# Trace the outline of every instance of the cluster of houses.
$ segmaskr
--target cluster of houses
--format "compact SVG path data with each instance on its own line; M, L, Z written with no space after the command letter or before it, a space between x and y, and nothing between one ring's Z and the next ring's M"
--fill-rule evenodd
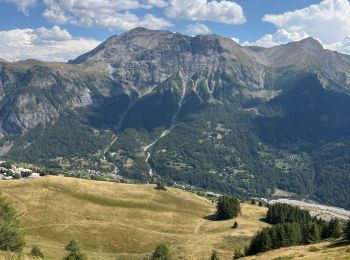
M31 179L40 177L40 174L35 172L32 170L27 168L19 167L16 166L4 161L0 161L0 180L7 180L25 178L29 178Z

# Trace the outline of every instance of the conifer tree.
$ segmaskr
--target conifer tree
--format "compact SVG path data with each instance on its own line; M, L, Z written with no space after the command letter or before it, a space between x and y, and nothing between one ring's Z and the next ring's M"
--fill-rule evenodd
M338 219L333 219L329 222L327 230L328 232L327 237L336 238L337 238L341 237L342 233L342 228L340 223Z
M316 222L311 222L311 221L307 223L304 228L304 242L305 244L309 244L317 242L320 240L320 231L319 227Z
M9 251L21 251L25 243L23 234L19 230L19 219L15 210L8 200L0 196L0 250Z
M345 238L350 241L350 220L349 220L346 225L345 230Z

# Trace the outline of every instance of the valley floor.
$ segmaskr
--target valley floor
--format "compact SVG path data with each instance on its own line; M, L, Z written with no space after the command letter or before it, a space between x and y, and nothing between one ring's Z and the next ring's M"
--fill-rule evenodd
M211 252L216 249L222 259L231 259L235 248L241 249L248 244L250 239L258 230L268 225L260 220L266 213L267 208L254 206L249 204L242 204L242 215L235 220L221 221L213 221L210 217L215 211L215 204L203 198L182 190L170 188L166 191L155 190L153 185L143 185L121 184L51 176L32 180L16 180L0 182L0 189L2 194L10 199L20 214L23 232L25 232L27 245L22 255L23 259L30 259L26 255L34 244L41 247L47 259L60 259L65 255L64 247L72 238L77 240L90 259L140 259L151 252L160 243L164 242L169 245L174 259L209 259ZM240 226L236 229L230 228L236 220ZM6 253L0 254L0 259L6 259Z

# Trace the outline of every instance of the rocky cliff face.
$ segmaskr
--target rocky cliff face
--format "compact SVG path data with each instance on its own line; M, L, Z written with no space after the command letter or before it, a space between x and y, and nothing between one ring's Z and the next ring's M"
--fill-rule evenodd
M45 63L34 61L25 61L14 63L0 63L0 113L2 133L15 134L23 134L39 125L53 124L58 118L62 111L75 109L89 106L93 104L93 91L102 95L109 95L113 82L98 74L87 73L78 68L71 65L56 63Z
M227 78L234 79L239 83L250 88L263 88L264 81L263 77L264 66L260 64L246 54L243 49L233 41L229 39L217 36L202 36L190 37L176 33L165 31L151 31L141 28L137 28L119 36L112 37L92 51L79 57L75 60L70 62L90 70L102 70L112 78L120 83L126 90L132 89L143 95L162 82L179 71L182 71L184 76L188 81L194 76L198 79L207 79L214 76L223 75L222 79ZM192 84L191 88L195 89L197 84ZM209 86L212 92L215 86Z

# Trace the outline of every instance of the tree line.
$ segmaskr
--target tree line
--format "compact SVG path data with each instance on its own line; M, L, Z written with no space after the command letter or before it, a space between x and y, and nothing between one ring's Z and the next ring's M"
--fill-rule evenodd
M263 252L284 247L299 245L304 245L318 242L323 239L332 238L340 238L343 234L342 226L336 218L328 222L311 216L307 210L303 210L298 207L292 206L285 204L274 204L270 205L266 217L266 221L272 225L271 227L267 227L258 232L252 239L250 244L246 250L246 255L254 255ZM344 233L347 238L350 238L350 220Z

